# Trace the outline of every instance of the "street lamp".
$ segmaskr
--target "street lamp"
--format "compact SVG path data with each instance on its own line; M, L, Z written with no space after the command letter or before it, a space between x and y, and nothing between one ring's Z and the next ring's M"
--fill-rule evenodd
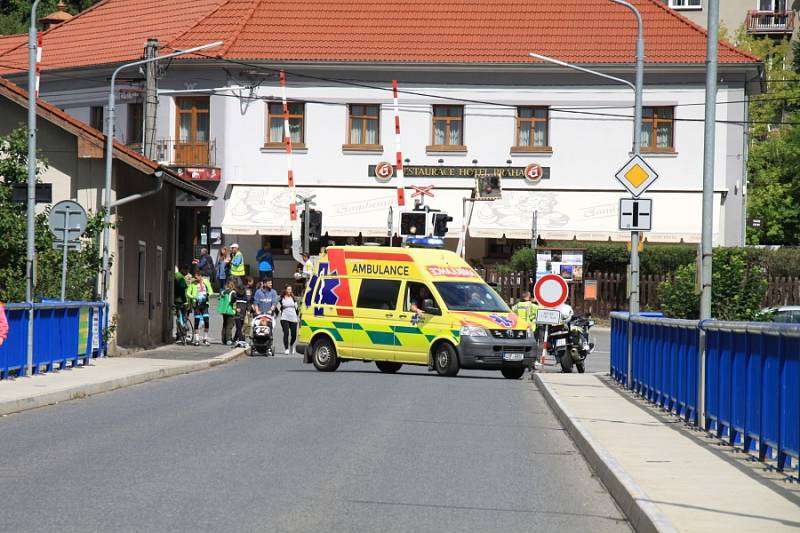
M211 43L175 52L169 54L128 63L120 66L114 71L111 77L108 101L108 113L106 129L105 164L104 219L102 267L103 272L102 299L108 307L107 301L109 270L109 234L110 212L112 207L111 196L114 129L115 94L115 80L121 70L155 61L188 54L222 45L222 40Z
M34 312L33 301L35 243L35 193L37 160L36 155L36 75L37 39L36 14L40 0L34 0L31 9L31 14L28 35L28 52L29 60L28 83L28 146L27 169L27 220L26 267L26 300L30 306L27 328L27 347L26 376L32 375L33 344Z
M635 83L616 77L538 54L530 53L530 56L547 62L617 82L629 86L634 92L634 112L632 150L634 155L639 155L641 150L642 99L643 93L644 69L644 46L643 23L641 15L637 8L625 0L608 0L631 10L637 18L637 36L635 56ZM631 279L631 288L629 296L629 316L635 316L639 314L639 256L638 252L639 236L639 231L631 231L631 253L630 257ZM629 328L628 370L627 383L628 387L632 387L632 367L631 332Z

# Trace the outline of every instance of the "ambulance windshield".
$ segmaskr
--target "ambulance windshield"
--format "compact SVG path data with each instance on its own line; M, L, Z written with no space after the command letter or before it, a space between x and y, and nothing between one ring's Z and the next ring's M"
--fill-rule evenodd
M497 294L494 290L484 283L476 282L460 282L435 282L434 284L448 309L452 311L502 312L510 312L509 308Z

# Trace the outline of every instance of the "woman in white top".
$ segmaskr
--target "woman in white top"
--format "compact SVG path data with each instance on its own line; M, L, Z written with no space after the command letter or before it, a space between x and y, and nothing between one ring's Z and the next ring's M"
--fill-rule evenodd
M293 353L294 346L297 336L298 319L297 304L293 296L292 286L287 285L281 294L279 299L280 319L283 331L283 342L285 350L285 354Z

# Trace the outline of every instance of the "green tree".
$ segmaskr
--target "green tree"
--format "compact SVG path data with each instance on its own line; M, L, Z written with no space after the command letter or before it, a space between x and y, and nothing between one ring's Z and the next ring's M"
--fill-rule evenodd
M31 7L31 0L0 0L0 34L6 35L26 32L28 27ZM65 0L66 7L66 11L74 15L89 8L101 0ZM42 0L39 5L37 12L37 17L41 18L54 12L57 10L58 0Z
M757 250L738 248L716 248L713 253L712 290L712 317L722 320L753 320L758 318L760 307L768 288L768 283L764 268L760 264L760 255ZM661 283L657 289L662 309L667 317L694 319L699 318L699 307L700 297L697 292L696 279L696 264L692 263L679 268L670 279Z
M0 138L0 202L0 241L0 301L24 301L25 293L26 230L27 220L25 204L11 202L12 184L27 182L27 141L25 128L19 128ZM96 277L101 268L101 261L99 257L98 239L103 227L102 213L90 214L87 229L83 236L81 251L69 251L66 298L70 300L90 300L95 297ZM38 298L54 299L60 297L62 252L53 248L53 236L47 227L47 213L36 216L35 245L37 256L37 277L34 291ZM40 159L37 171L39 175L47 169L47 162Z

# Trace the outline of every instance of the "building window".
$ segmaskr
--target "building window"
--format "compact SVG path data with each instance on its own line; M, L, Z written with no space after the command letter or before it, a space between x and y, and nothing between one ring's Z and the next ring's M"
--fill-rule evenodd
M133 103L128 105L128 126L127 145L141 145L143 142L143 103Z
M463 124L464 106L434 105L432 117L432 145L428 148L437 149L451 149L464 150L463 133Z
M516 148L522 151L528 150L545 149L549 147L549 109L546 107L518 107L516 121Z
M701 9L702 5L701 0L668 0L669 7L676 9Z
M117 265L117 277L118 275L117 286L118 299L120 302L124 301L125 295L125 236L118 236L117 255L114 259Z
M674 151L674 107L644 107L643 112L641 136L641 147L643 151Z
M137 268L137 303L145 303L147 265L146 260L146 243L142 241L138 241Z
M268 103L268 134L267 145L278 146L282 146L284 139L284 121L282 104L278 103ZM304 115L304 103L288 103L289 121L289 128L293 145L301 147L304 145L304 124L305 120Z
M157 298L156 304L160 306L163 301L163 293L164 283L163 276L164 272L163 257L163 248L160 246L156 246L156 259L155 263L157 270L156 274Z
M398 298L400 286L400 281L394 280L372 279L363 279L361 285L357 302L357 307L361 308L387 310L395 310Z
M352 104L348 106L349 110L349 123L348 146L353 147L362 147L375 148L379 146L380 142L379 131L380 115L380 105L374 105Z
M104 110L103 106L92 106L90 109L90 119L89 123L91 127L104 132Z
M176 128L175 163L179 165L189 165L204 166L209 164L210 116L210 98L206 97L176 97Z

